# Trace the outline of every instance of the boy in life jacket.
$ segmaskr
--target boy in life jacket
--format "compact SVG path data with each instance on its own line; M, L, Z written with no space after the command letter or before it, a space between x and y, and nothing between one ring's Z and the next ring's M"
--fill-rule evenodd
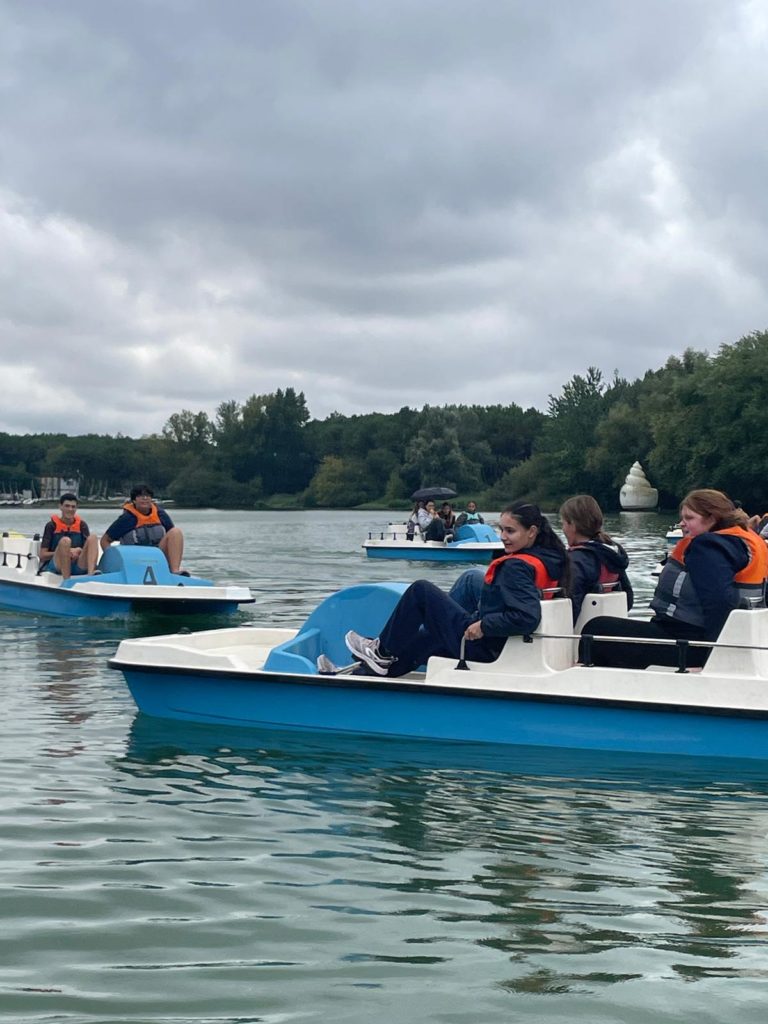
M78 501L74 493L68 492L60 496L59 503L59 514L53 514L44 529L40 549L40 571L47 571L59 574L64 579L68 579L73 575L90 575L94 574L99 556L98 538L90 533L87 523L77 515Z
M180 569L183 552L184 540L182 531L174 525L170 517L164 509L153 502L153 492L145 483L134 487L130 493L130 501L123 505L123 512L107 529L101 540L101 546L104 551L114 542L134 545L159 547L167 559L170 571L177 574L190 575Z

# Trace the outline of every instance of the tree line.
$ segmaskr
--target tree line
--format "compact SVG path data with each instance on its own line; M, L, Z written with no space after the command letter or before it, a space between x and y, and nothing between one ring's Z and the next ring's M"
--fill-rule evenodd
M277 507L353 507L369 503L400 505L418 486L445 485L492 508L522 497L552 509L570 493L591 492L606 509L618 508L618 492L631 464L638 458L669 508L691 487L717 486L755 512L768 509L766 459L768 332L755 332L712 354L690 350L632 382L615 375L608 381L595 366L571 378L549 402L546 413L516 405L452 405L347 416L336 412L322 420L312 420L303 393L292 388L220 404L214 416L184 409L170 416L161 433L136 439L120 435L0 434L0 486L37 487L43 475L79 479L81 497L105 497L126 492L133 482L148 481L158 492L182 505L242 508Z

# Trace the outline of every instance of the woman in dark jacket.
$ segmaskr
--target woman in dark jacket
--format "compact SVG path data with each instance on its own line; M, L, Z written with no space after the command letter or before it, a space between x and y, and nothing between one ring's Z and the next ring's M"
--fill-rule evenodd
M716 640L730 612L741 605L763 602L766 576L768 572L768 549L763 539L746 527L746 515L721 491L703 489L690 492L682 502L681 513L684 536L671 553L662 571L651 605L655 615L649 622L604 616L590 620L583 629L583 634L624 638L682 640L707 642ZM653 665L678 665L677 645L593 641L589 652L581 639L580 658L593 664L640 669ZM700 668L706 661L710 649L698 647L688 650L687 665Z
M566 500L559 510L563 532L568 543L568 555L571 571L570 597L572 602L574 623L578 619L585 596L590 593L598 593L618 589L626 592L628 609L632 607L634 598L632 587L626 573L629 560L625 550L603 530L603 514L597 501L591 495L577 495Z
M505 509L499 521L505 555L491 563L486 574L477 611L470 613L437 587L425 580L419 580L405 591L378 638L367 638L351 631L345 637L348 650L377 675L401 676L424 664L431 655L459 658L462 638L466 641L465 657L475 661L492 662L499 656L507 637L532 633L539 625L541 592L557 585L567 574L566 549L536 505L519 501Z

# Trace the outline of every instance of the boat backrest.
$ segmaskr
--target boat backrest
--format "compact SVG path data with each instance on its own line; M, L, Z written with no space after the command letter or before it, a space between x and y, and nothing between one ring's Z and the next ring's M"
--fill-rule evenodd
M213 585L209 581L194 577L185 578L171 573L166 557L159 547L140 545L123 545L113 544L103 552L99 565L102 576L101 583L124 583L132 585L144 585L196 587ZM73 584L77 583L77 578L72 577Z
M346 632L351 630L370 637L378 636L408 584L402 583L378 583L349 587L330 595L313 611L295 637L273 648L264 665L265 670L295 673L317 673L316 660L323 653L335 664L341 667L350 664L353 660L344 642Z
M509 637L498 659L491 664L482 666L483 671L510 672L525 674L539 674L563 670L575 664L573 640L569 638L573 632L572 619L572 605L569 598L555 598L541 601L541 622L529 641L519 636Z
M587 594L583 601L581 610L573 631L577 635L581 633L582 629L588 621L599 616L610 616L626 618L628 616L627 599L627 593L617 590L605 593Z
M36 571L39 561L40 540L19 535L3 534L0 538L0 567L16 569L27 572L32 572Z
M453 537L453 542L470 542L497 543L501 551L502 548L501 539L494 529L488 524L472 523L466 523L454 530Z
M575 663L576 646L572 636L572 606L570 598L556 598L541 600L541 619L538 627L528 640L522 636L508 637L497 661L486 663L467 661L467 666L471 673L477 673L478 685L482 685L482 674L494 674L516 676L536 676L547 675L573 667ZM437 678L447 672L450 678L457 667L456 658L430 657L427 667L427 679ZM469 673L463 683L468 686L472 685L473 677Z
M713 648L701 675L726 675L735 679L753 677L768 678L768 650L757 650L752 648L768 647L768 608L746 610L738 609L731 612L718 638L718 644L734 644L736 648L722 646Z

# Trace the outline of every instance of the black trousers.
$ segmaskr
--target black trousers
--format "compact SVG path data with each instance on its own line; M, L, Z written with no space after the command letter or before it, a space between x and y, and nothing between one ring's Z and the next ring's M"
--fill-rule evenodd
M674 640L678 639L704 641L712 638L706 636L703 630L682 623L639 620L606 616L599 616L589 621L582 630L582 637L586 634L626 638ZM595 640L592 644L588 662L595 665L634 669L643 669L651 665L677 666L679 662L679 653L677 645L644 644L640 643L603 642ZM706 648L690 647L687 652L686 663L688 667L703 667L711 651ZM583 662L587 661L584 640L581 639L578 659Z
M403 675L425 663L430 656L437 655L459 659L461 638L474 617L431 582L420 580L412 584L403 594L379 636L382 649L398 658L387 674L392 677ZM478 640L465 642L465 658L489 663L497 658L505 642L505 637L483 637Z

